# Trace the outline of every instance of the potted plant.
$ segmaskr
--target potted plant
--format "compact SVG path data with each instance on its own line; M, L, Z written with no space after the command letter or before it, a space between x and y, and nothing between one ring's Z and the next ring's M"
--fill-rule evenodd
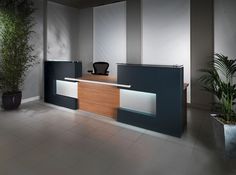
M215 138L217 143L218 148L222 148L228 157L236 157L236 116L235 109L236 89L236 85L234 82L234 78L236 71L236 60L230 60L228 57L221 54L215 54L215 57L213 61L209 63L209 67L206 69L202 69L203 74L200 79L202 85L204 89L212 94L216 97L216 103L213 104L215 114L211 114L212 118Z
M2 97L2 107L7 110L15 109L18 108L21 103L22 94L21 90L26 74L31 67L38 62L36 55L33 54L33 46L30 42L31 34L33 33L32 28L34 24L32 15L34 11L33 4L31 0L1 0L0 5L0 77L0 87L3 94Z

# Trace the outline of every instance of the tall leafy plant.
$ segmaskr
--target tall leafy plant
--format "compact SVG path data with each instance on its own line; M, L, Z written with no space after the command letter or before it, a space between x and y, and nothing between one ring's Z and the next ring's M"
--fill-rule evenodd
M15 92L20 91L26 74L31 67L38 62L37 56L33 54L33 45L29 42L33 32L32 28L34 25L32 14L33 14L35 10L33 4L31 0L1 0L0 5L0 87L3 92Z
M236 85L233 81L236 71L236 60L230 60L228 57L221 54L215 54L214 60L213 61L209 63L209 67L206 69L202 69L201 71L203 74L200 79L202 85L205 91L210 92L210 93L217 97L218 101L219 113L219 117L223 119L224 122L229 123L236 122L236 114L234 108L236 96Z

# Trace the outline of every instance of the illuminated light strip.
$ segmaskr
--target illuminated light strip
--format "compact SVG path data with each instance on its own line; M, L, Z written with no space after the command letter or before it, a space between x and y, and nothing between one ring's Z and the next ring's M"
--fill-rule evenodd
M88 83L99 84L111 86L121 87L126 88L131 88L131 85L118 84L114 83L101 82L99 81L85 80L82 79L68 78L66 76L65 80L72 81L84 82Z

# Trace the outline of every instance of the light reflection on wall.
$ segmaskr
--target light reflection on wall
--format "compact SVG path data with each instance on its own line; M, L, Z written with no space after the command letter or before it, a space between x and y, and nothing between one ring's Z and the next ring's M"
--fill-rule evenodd
M78 9L73 8L65 6L55 3L51 2L48 2L48 22L47 31L48 45L47 58L51 60L76 60L76 58L78 58L77 50L78 42L78 27L79 23L78 18Z

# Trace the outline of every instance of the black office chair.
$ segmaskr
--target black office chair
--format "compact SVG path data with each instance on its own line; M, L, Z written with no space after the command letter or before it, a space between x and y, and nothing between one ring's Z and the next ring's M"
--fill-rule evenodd
M100 75L108 75L109 73L109 71L107 71L109 67L109 63L105 62L96 62L94 63L93 64L94 72L91 70L87 71L90 72L91 74Z

